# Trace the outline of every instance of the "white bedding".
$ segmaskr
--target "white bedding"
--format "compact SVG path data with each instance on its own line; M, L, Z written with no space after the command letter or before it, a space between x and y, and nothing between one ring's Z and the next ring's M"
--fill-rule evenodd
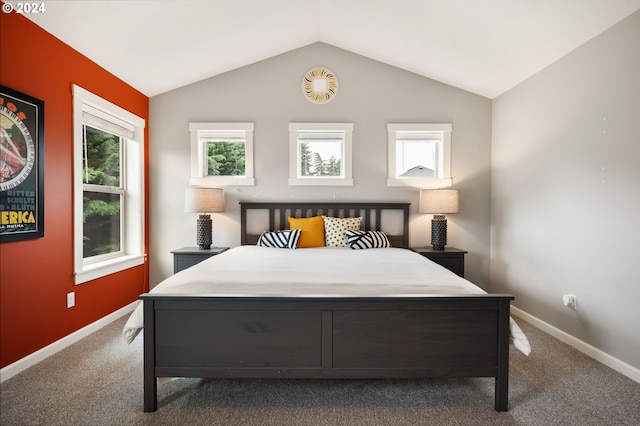
M294 295L311 297L360 295L381 296L395 296L437 294L485 294L482 289L433 262L416 253L405 249L389 248L354 250L343 248L310 248L292 250L240 245L169 277L149 292L155 294L224 295L257 295L261 296ZM141 302L125 324L124 335L128 342L132 342L143 326L143 308ZM515 347L527 356L530 352L530 346L526 337L512 318L510 322L512 339Z

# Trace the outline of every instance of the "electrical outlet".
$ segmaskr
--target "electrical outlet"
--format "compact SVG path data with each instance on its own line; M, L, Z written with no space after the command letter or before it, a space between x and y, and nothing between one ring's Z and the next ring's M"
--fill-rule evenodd
M75 306L75 292L69 292L71 293L67 293L67 308L71 308Z
M567 294L563 295L563 302L564 306L569 308L575 311L577 311L577 298L575 295L571 294Z

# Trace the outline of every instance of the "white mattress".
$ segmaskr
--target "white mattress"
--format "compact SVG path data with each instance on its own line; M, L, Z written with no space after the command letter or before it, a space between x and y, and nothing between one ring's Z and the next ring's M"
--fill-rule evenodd
M412 251L396 248L353 250L346 248L310 248L291 250L249 246L236 247L171 276L150 291L155 294L210 295L254 295L263 296L294 295L311 297L330 296L396 296L442 294L485 294L484 290L435 263ZM142 303L132 314L125 326L124 332L126 340L131 342L143 327ZM528 355L531 349L527 338L515 322L511 320L512 339L516 348Z

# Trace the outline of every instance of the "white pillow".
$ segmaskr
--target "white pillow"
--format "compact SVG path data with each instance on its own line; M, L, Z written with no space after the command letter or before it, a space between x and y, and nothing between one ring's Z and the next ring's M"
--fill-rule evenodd
M337 247L347 247L347 241L345 231L350 230L359 230L362 222L362 217L342 218L323 216L325 231L325 242L326 246Z

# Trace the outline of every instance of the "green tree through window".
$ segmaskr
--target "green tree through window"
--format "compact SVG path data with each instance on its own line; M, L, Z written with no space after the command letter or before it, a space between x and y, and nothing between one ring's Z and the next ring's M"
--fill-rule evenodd
M236 141L215 141L207 143L207 176L245 176L245 145L244 141L240 142Z
M122 192L121 159L122 137L84 125L83 158L83 182L84 186L83 197L83 257L86 258L120 251L121 247L120 237L122 202Z
M312 175L311 172L311 161L312 153L307 142L301 142L300 145L300 174L303 176L308 176Z

